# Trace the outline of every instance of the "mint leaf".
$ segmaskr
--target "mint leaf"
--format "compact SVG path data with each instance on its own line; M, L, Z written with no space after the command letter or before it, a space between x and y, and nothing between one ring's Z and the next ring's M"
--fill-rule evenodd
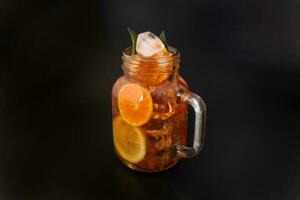
M136 46L137 38L138 35L135 31L128 27L129 28L127 28L131 38L132 44L132 50L131 48L132 54L135 54L136 50Z
M159 38L163 43L165 46L165 47L169 53L169 51L168 44L166 39L164 29L160 34Z

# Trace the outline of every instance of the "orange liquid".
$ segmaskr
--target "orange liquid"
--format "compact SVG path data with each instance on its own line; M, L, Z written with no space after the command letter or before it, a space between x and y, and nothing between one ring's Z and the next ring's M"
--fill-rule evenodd
M158 84L154 85L142 85L150 92L153 102L153 112L149 121L140 127L144 134L146 139L146 153L143 159L137 163L131 163L123 158L118 154L117 149L115 149L116 153L122 162L129 167L141 171L147 171L151 172L164 170L174 165L179 159L176 152L176 143L186 144L187 118L187 105L179 101L177 98L176 87L181 86L187 89L187 87L183 80L178 75L172 81L166 80L162 81ZM118 79L113 88L112 95L113 120L120 115L118 107L118 92L123 85L133 81L124 77Z

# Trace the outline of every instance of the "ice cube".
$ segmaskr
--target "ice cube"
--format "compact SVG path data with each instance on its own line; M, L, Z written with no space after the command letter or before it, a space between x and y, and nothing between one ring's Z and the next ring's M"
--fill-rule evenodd
M163 83L155 87L151 92L151 94L153 102L153 117L154 119L158 119L165 120L172 116L175 112L175 108L176 104L177 96L176 88L172 85L172 82L168 81L164 81Z
M146 134L152 137L160 137L164 135L170 134L172 130L172 124L165 120L159 119L155 119L153 118L144 126Z
M138 34L136 46L136 51L140 54L147 57L150 57L161 52L165 49L165 46L159 38L154 34L148 31L146 32Z
M171 134L167 134L167 135L152 137L148 137L148 151L151 153L167 149L172 145L172 136Z
M156 141L154 142L154 146L156 150L159 150L157 151L168 149L171 145L172 143L172 139L171 134L167 134L169 135L165 135L161 137L156 137Z

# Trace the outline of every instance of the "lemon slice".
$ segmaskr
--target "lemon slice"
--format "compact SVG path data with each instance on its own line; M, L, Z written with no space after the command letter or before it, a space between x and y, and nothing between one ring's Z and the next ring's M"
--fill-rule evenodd
M121 116L118 116L113 119L113 138L115 147L120 156L127 161L134 164L140 162L145 157L146 153L146 140L145 136L143 132L140 128L132 126L128 124L123 120Z

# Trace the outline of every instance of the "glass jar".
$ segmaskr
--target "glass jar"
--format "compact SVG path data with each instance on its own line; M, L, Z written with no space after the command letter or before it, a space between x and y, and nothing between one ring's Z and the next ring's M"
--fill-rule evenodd
M180 158L184 158L193 157L201 151L204 143L205 128L206 108L204 101L197 95L189 91L188 86L178 73L180 57L179 53L175 48L169 47L171 54L155 58L148 58L130 54L130 48L123 51L122 59L123 61L122 68L125 74L117 79L112 89L112 109L113 133L114 147L116 154L125 165L135 170L147 172L155 172L164 170L172 166L178 162ZM188 103L195 109L195 126L193 147L186 147L187 131Z

